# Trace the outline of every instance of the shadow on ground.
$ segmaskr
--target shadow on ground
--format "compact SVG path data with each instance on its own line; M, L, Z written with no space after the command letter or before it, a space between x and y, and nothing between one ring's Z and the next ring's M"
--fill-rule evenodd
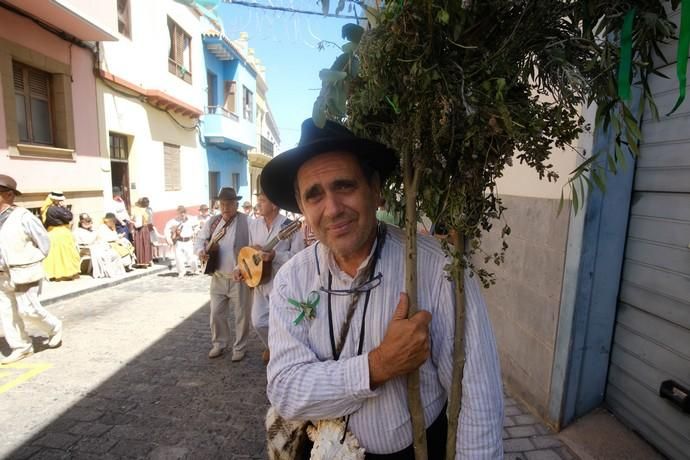
M207 359L203 353L209 348L209 308L206 304L123 367L104 383L87 393L79 402L63 413L11 454L11 459L37 459L60 458L80 459L139 458L166 459L264 459L265 453L263 419L268 405L265 393L265 368L261 361L260 347L255 337L251 337L248 355L242 362L232 363L228 356L213 360Z

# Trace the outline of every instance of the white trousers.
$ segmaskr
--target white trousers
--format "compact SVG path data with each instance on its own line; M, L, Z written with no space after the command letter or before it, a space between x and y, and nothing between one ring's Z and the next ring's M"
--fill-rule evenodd
M175 255L177 271L179 276L184 276L186 271L185 264L188 263L191 271L194 273L198 272L197 258L193 250L193 242L191 239L185 242L179 241L175 243Z
M267 349L268 347L269 312L269 303L272 283L268 283L254 287L252 306L252 324L262 342Z
M230 308L234 308L235 324L235 340L233 346L233 351L242 352L246 350L250 326L250 312L251 306L249 298L249 291L245 284L229 279L217 273L212 276L210 290L210 324L212 344L218 345L225 350L230 340Z
M56 317L48 312L39 302L40 286L40 281L33 283L14 286L6 272L0 272L0 316L6 340L11 349L26 349L32 346L32 342L26 331L25 323L32 325L48 337L63 326L61 321Z

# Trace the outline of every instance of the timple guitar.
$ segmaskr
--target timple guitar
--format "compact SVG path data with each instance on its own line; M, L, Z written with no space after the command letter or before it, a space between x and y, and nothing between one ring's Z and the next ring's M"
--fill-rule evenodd
M212 275L218 267L219 256L218 243L225 235L228 226L234 221L234 217L226 222L221 229L214 235L210 239L205 246L206 257L200 260L201 268L201 272L208 275ZM215 225L211 231L213 233L215 229Z
M181 222L175 227L171 229L171 240L173 244L173 245L181 238L181 234L184 224L187 220L186 216L185 219Z
M272 239L260 250L248 246L244 247L239 251L238 258L238 267L245 282L249 287L255 287L265 282L270 278L271 270L271 263L262 261L261 253L271 251L279 242L288 238L301 228L301 221L295 221L282 229L277 236Z

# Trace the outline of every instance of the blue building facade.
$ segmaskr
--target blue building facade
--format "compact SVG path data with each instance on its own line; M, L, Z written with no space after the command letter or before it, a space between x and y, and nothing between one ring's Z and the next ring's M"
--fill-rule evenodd
M211 202L221 187L234 187L239 195L249 198L250 188L247 151L256 146L256 129L255 125L256 111L255 97L256 91L256 70L247 58L246 38L242 37L238 42L233 42L219 32L209 32L202 35L207 75L207 94L204 114L201 121L201 134L208 161L208 177L209 201Z

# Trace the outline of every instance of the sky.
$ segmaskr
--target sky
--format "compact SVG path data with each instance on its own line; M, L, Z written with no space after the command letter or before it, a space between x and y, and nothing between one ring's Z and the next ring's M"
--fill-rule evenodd
M241 32L249 32L249 47L255 49L255 54L266 68L266 79L269 88L267 98L280 132L281 141L280 151L286 150L298 144L302 120L311 116L312 108L321 86L318 74L321 69L330 67L341 51L332 45L321 52L316 45L324 39L342 46L346 41L341 36L341 26L355 20L265 10L222 2L215 11L222 18L226 36L236 40ZM316 0L259 0L258 3L304 10L319 11L321 7Z

